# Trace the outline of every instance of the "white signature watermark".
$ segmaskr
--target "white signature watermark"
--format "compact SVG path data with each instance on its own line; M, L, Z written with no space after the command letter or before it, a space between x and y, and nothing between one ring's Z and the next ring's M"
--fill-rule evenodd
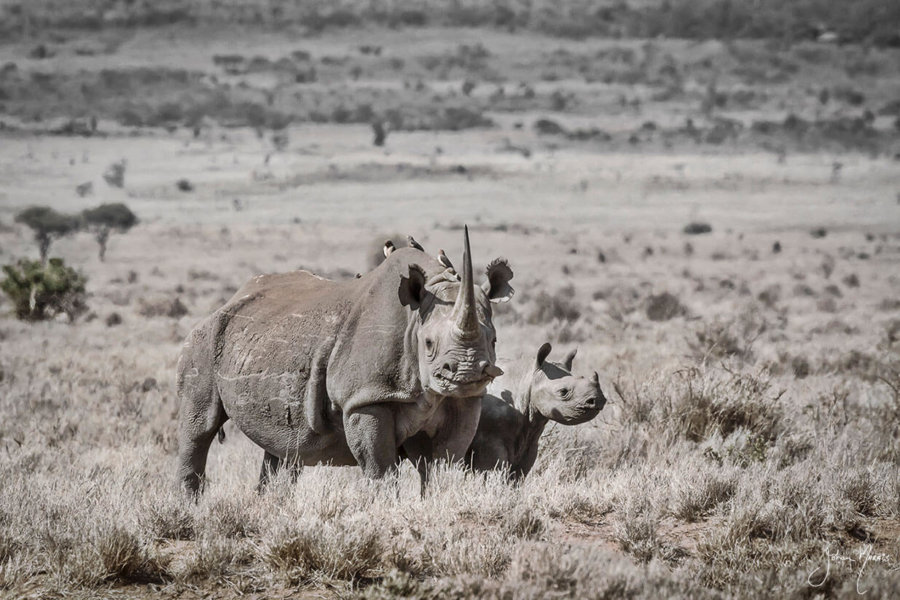
M832 562L845 565L852 569L856 569L856 592L861 595L866 594L868 590L860 590L860 581L867 566L871 563L880 563L889 567L889 573L900 569L900 565L894 557L884 553L875 553L871 544L864 545L859 548L851 555L831 551L830 542L824 549L826 560L823 574L818 574L824 567L818 567L807 576L807 583L813 587L820 587L824 585L830 576Z

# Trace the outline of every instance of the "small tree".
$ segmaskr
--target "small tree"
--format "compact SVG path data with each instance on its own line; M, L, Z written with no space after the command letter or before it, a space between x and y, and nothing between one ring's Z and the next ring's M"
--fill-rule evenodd
M72 322L86 309L85 298L86 277L70 267L66 267L63 260L59 258L51 258L47 264L22 258L16 265L4 265L2 268L7 277L0 283L0 287L13 302L17 318L30 321L36 321L51 318L57 314L66 313Z
M47 206L33 206L25 209L16 215L15 221L26 225L34 232L35 240L38 242L41 262L44 265L47 261L47 256L53 240L73 233L78 230L80 224L77 218L69 215L62 214Z
M111 232L116 231L120 233L125 233L138 222L138 217L123 203L108 203L82 212L82 219L89 230L93 233L99 245L99 259L104 262L108 238Z

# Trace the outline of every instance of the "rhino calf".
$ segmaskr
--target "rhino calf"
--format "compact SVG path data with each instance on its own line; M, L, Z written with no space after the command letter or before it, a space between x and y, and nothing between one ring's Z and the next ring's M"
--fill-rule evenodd
M590 379L573 376L571 372L575 351L569 353L561 365L546 360L552 348L550 343L545 343L539 349L534 362L529 365L516 383L514 390L503 390L499 397L488 393L482 399L482 412L477 430L466 456L466 463L475 470L484 471L499 468L507 468L512 479L520 479L527 475L536 460L540 438L547 423L551 420L567 425L576 425L593 419L605 405L606 399L601 390L596 371ZM514 373L505 377L514 378Z

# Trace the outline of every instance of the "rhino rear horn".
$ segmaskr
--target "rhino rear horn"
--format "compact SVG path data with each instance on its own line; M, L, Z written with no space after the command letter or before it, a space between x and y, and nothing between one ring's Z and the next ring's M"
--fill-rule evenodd
M539 349L536 358L535 365L535 369L538 370L542 368L545 361L552 349L552 345L548 342L544 342Z
M577 347L568 353L565 358L563 362L564 367L567 371L571 372L574 359L577 353Z
M476 311L473 274L470 246L467 225L464 229L464 242L463 269L459 292L451 316L457 335L464 339L471 339L480 335L480 327Z

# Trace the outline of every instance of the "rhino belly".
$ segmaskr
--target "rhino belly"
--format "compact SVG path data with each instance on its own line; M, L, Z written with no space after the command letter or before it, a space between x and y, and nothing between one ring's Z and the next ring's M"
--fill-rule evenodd
M341 430L331 425L318 422L315 429L308 421L308 410L304 404L305 398L303 381L297 381L303 376L290 372L266 372L229 376L218 373L217 384L219 394L227 415L252 441L267 451L277 456L310 465L329 462L336 465L356 464Z

